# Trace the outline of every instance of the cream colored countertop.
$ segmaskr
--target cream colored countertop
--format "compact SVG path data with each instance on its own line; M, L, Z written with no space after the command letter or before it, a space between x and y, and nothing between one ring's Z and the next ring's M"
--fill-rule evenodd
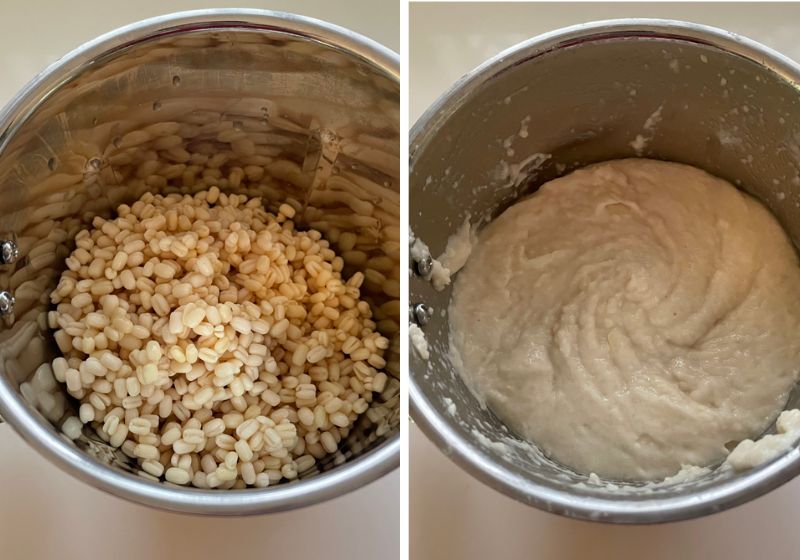
M4 560L49 560L55 558L97 560L160 559L179 560L235 557L244 560L272 557L301 559L312 558L366 560L397 558L399 547L399 471L394 472L360 490L322 504L286 513L246 518L203 518L161 512L132 504L100 492L60 471L31 449L7 425L0 425L0 476L4 482L0 502L0 557ZM81 43L121 25L168 12L211 7L240 7L247 2L224 0L133 0L86 0L79 2L32 0L3 0L0 4L0 70L0 107L40 70ZM399 50L399 10L394 0L331 2L324 0L274 0L249 3L254 7L295 12L342 25L377 40L392 49Z
M800 478L749 504L709 517L688 522L642 527L609 526L569 520L532 509L486 487L459 468L430 443L417 427L412 426L410 434L410 509L411 557L416 560L460 559L615 560L780 559L797 557L800 538L796 520L800 515ZM413 123L429 105L458 78L488 58L524 39L565 26L595 20L628 17L653 17L688 20L736 31L800 61L800 4L767 5L763 4L591 4L420 4L412 5L410 20L410 117Z

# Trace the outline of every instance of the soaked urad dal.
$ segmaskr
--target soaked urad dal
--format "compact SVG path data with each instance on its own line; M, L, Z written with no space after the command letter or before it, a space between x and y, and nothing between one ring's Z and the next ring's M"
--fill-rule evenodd
M677 473L683 465L713 465L723 460L738 441L757 437L775 421L797 379L800 360L800 270L795 250L775 218L759 202L722 180L687 165L631 158L589 166L543 185L535 194L513 205L485 228L455 283L450 311L451 343L467 383L507 424L555 460L578 471L616 480L657 480Z
M275 215L264 210L260 199L222 193L216 187L194 194L146 195L131 205L122 205L113 219L94 218L92 228L81 231L52 298L55 308L48 317L62 355L51 363L56 379L66 384L69 394L80 400L79 420L94 427L101 438L137 461L145 476L205 488L265 487L282 479L294 479L336 448L387 382L384 354L390 342L376 330L369 304L359 298L364 273L342 278L343 262L318 231L294 228L295 207L284 203ZM81 423L74 418L63 426L67 436L79 436Z

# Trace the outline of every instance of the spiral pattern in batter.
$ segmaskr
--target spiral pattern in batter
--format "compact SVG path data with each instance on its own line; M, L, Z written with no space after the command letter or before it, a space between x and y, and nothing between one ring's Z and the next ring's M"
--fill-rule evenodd
M775 218L759 202L725 182L691 166L638 159L612 161L579 170L542 186L536 194L511 207L486 227L455 285L450 311L452 349L459 354L465 380L505 422L556 460L579 471L619 480L653 480L673 474L685 464L709 465L724 459L732 442L757 436L776 418L797 378L800 349L800 271L797 254Z

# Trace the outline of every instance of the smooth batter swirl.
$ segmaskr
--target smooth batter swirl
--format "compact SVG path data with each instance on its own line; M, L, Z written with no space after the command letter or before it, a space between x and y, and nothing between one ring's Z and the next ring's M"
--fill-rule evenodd
M672 475L684 465L710 465L725 459L730 443L758 436L776 418L797 378L800 353L800 270L796 253L777 221L761 204L724 181L690 166L633 158L590 166L543 185L535 195L512 206L486 227L457 281L450 309L451 341L469 385L510 427L539 446L550 457L579 471L617 480L652 480Z

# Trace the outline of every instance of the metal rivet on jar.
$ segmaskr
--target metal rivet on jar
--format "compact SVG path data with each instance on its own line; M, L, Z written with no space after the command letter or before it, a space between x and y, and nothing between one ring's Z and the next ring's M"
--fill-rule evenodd
M410 320L421 326L426 325L432 317L433 313L433 308L427 304L421 303L410 305Z
M14 296L10 293L6 291L0 291L0 316L7 316L12 314L14 309L15 301Z
M416 261L416 265L417 271L421 276L426 277L432 272L433 262L432 258L428 255L427 255L421 259Z
M0 264L13 264L19 259L19 249L15 242L10 240L0 241Z

